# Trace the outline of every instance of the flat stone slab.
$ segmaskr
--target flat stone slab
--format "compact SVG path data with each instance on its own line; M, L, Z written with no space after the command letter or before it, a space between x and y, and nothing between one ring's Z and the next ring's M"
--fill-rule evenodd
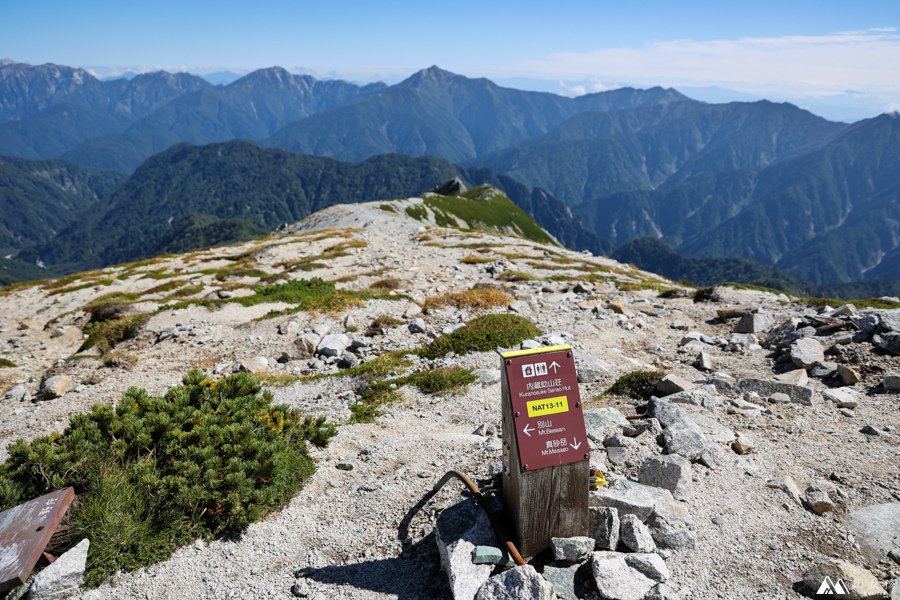
M811 389L803 386L757 379L743 379L738 384L738 389L742 392L755 392L761 396L768 397L775 393L784 393L795 403L810 406L814 404L816 393Z
M850 512L848 516L848 522L851 528L857 533L856 537L859 543L877 555L879 559L886 557L890 550L900 550L900 501L869 506Z
M705 435L714 441L727 444L732 442L736 437L733 430L723 425L712 417L701 413L691 415L691 419Z
M606 489L590 493L589 502L590 506L605 506L617 509L619 517L628 514L636 515L641 521L646 521L653 513L658 502L673 500L671 493L667 490L639 483L625 479L619 479Z

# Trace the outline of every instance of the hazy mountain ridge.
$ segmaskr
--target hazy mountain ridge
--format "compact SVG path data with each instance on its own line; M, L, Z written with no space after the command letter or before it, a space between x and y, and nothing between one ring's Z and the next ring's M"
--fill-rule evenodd
M35 67L8 63L1 68L15 93L0 104L12 115L28 90L38 106L47 106L47 90L58 90L64 102L23 120L0 123L0 148L21 156L60 155L78 164L103 165L127 172L155 153L180 142L205 143L241 138L356 162L384 153L439 156L463 165L444 170L469 182L497 184L568 246L602 252L646 236L662 238L683 256L708 258L740 256L773 266L803 280L824 283L900 278L898 204L900 135L894 116L886 115L849 125L830 122L794 106L763 101L709 104L689 99L674 90L627 88L572 98L500 87L488 80L467 78L431 66L398 84L361 86L291 74L277 67L255 71L224 87L161 73L103 83L78 70L50 65ZM98 108L82 105L85 98L102 98ZM114 91L132 102L109 103ZM20 85L29 73L36 79L31 86ZM135 92L152 88L161 85L155 94ZM268 227L263 219L253 226Z
M344 160L361 160L373 154L397 152L414 156L437 155L456 162L467 161L543 134L562 121L584 111L606 111L647 104L683 101L687 98L673 90L658 88L639 90L629 88L572 98L541 92L530 92L501 87L486 79L471 79L433 66L358 102L291 124L277 132L268 140L269 144L294 151L325 155Z
M84 106L104 113L142 117L181 95L212 86L200 77L185 73L171 73L163 71L142 74L129 79L99 80L83 69L48 63L34 66L21 63L0 64L0 121L23 120L60 105Z
M226 86L215 86L198 77L189 74L160 72L140 75L130 79L98 80L85 70L49 64L36 66L15 63L0 66L0 153L38 159L62 157L82 166L115 169L130 172L151 155L180 142L205 143L239 138L262 139L288 123L318 111L335 107L357 96L382 89L384 84L357 85L341 81L322 81L310 76L292 74L278 67L257 70Z

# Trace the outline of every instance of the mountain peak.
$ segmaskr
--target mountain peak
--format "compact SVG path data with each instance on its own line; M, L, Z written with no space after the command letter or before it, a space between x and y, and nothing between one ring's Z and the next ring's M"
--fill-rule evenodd
M405 82L417 84L424 83L436 84L445 83L450 80L461 76L454 73L442 69L436 65L418 71L409 77Z
M233 82L229 87L248 87L262 84L273 85L279 87L290 87L296 84L297 77L282 67L278 66L275 66L256 70Z

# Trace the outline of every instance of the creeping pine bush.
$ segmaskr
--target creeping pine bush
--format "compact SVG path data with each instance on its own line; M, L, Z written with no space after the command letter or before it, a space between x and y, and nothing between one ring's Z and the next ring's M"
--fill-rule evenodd
M618 378L605 392L606 395L626 396L638 399L647 399L652 395L657 385L665 374L660 371L638 370L627 373Z
M74 416L66 432L10 445L8 461L0 466L0 503L3 509L64 486L74 486L78 500L69 513L72 544L87 536L91 541L86 582L95 586L118 570L132 570L167 558L178 547L198 537L209 539L234 534L287 502L315 469L305 443L324 446L337 431L322 419L303 417L294 409L272 404L272 396L251 375L237 374L216 382L195 370L184 377L182 386L172 388L162 397L151 396L138 387L129 389L118 406L96 406L88 413Z
M451 333L438 338L419 350L420 355L433 359L441 357L450 352L465 354L471 351L492 351L500 347L509 348L517 345L527 339L540 336L542 332L529 320L523 316L500 313L501 314L490 314L475 318Z

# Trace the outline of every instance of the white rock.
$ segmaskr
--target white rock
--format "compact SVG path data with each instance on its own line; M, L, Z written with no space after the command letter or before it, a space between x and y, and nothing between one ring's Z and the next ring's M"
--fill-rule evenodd
M771 488L780 490L788 494L795 503L802 506L801 494L799 488L794 480L789 476L782 476L771 479L767 482L767 486Z
M316 353L323 356L339 356L351 345L351 340L346 334L330 334L323 337L316 348Z
M524 565L515 567L489 579L476 593L475 600L552 600L554 596L553 587L530 565Z
M648 527L632 514L622 516L620 527L620 541L631 550L635 552L652 552L656 548Z
M603 598L610 600L642 600L658 582L646 576L639 571L629 566L625 559L626 555L616 552L601 551L593 553L592 562L592 569L597 588Z
M806 370L801 368L774 375L774 379L779 382L784 383L801 386L804 386L808 384L809 380Z
M473 564L472 557L475 547L481 545L496 546L496 540L486 514L473 501L462 501L443 510L438 518L435 535L443 570L447 573L453 600L471 600L482 586L490 577L493 567L489 564Z
M90 543L89 539L84 539L75 546L63 554L55 561L36 575L29 591L28 600L56 600L75 596L79 591L82 584Z
M258 374L267 372L269 369L269 364L267 358L260 356L249 358L245 358L238 363L240 371L247 372L253 374Z
M789 355L792 362L798 368L808 369L813 366L818 362L825 362L824 349L822 345L816 340L812 338L802 338L792 343L789 349Z
M590 526L589 532L591 537L595 539L595 548L603 550L615 550L619 540L620 521L618 515L618 511L616 508L604 506L589 506Z
M551 543L555 560L570 563L576 563L584 561L588 558L595 547L595 539L584 536L577 536L569 538L561 538L555 537L551 538Z
M640 483L669 490L675 498L682 498L692 485L691 468L689 460L679 455L665 455L661 456L648 457L642 464L638 478Z
M694 389L696 385L674 374L668 374L657 383L656 389L663 395L673 394L687 390Z
M626 563L646 576L658 582L664 582L669 579L670 573L664 560L657 553L634 553L625 555Z
M858 403L858 397L853 391L843 388L835 388L822 391L822 395L824 399L833 403L842 408L855 408Z

